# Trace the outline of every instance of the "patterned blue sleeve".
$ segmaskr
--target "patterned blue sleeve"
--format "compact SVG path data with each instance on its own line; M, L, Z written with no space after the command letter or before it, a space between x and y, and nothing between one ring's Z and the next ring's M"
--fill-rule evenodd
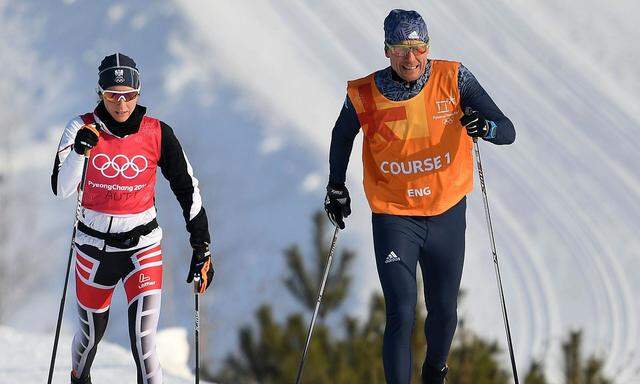
M350 156L352 150L353 142L360 129L360 124L355 109L347 95L337 120L332 131L332 135L329 158L330 167L329 184L344 184L346 179L346 173Z
M516 134L513 124L501 111L479 83L473 74L464 65L460 64L458 75L458 84L460 92L461 104L463 111L468 107L479 112L489 121L490 131L485 140L495 144L510 144L514 142Z

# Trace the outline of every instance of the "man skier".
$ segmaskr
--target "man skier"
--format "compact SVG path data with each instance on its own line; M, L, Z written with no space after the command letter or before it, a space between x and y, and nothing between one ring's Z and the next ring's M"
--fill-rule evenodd
M429 38L426 24L417 12L395 9L384 20L385 54L391 66L360 79L348 82L346 99L333 129L330 151L330 173L324 208L333 223L344 229L344 219L351 213L349 193L345 185L345 176L353 141L361 126L364 133L363 147L364 189L371 209L376 266L386 302L386 322L382 353L386 381L391 384L410 384L412 362L410 340L413 327L417 292L416 281L416 264L420 262L427 312L425 327L427 353L422 368L422 383L443 383L448 369L446 362L457 323L457 299L464 261L466 195L473 190L473 139L481 138L494 144L511 144L515 139L515 130L510 120L502 113L469 70L458 62L429 59Z
M188 160L170 126L159 120L146 116L146 108L138 104L141 86L139 72L133 59L118 52L104 58L99 67L98 90L100 101L94 111L72 119L65 128L58 149L51 179L54 194L60 198L67 198L84 185L76 235L74 240L76 295L79 317L79 328L73 338L71 383L91 384L90 369L99 343L106 329L111 299L116 284L121 280L127 297L131 348L136 365L138 384L162 384L162 374L155 348L155 337L160 311L162 280L161 230L156 220L155 197L156 168L160 167L182 209L193 250L187 282L191 283L196 276L201 278L200 292L204 293L211 282L213 271L209 248L210 238L206 213L201 200L198 184ZM86 177L82 180L85 161L87 165Z

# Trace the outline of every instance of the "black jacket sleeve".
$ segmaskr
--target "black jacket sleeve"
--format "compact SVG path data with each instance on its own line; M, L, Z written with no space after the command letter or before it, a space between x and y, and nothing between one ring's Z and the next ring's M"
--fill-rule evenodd
M203 206L198 185L198 181L193 174L191 166L180 144L171 127L165 123L161 121L161 155L158 163L165 178L169 181L170 187L177 199L182 209L186 225L187 230L190 234L190 242L192 246L199 246L210 243L210 237L206 212Z
M463 111L469 107L474 110L479 112L488 120L493 121L496 125L494 136L485 140L495 144L510 144L515 141L516 133L513 123L506 117L479 83L473 74L464 66L460 64L458 79L461 97L461 104Z
M57 195L58 173L59 173L60 161L59 156L56 152L52 173L50 178L51 182L51 187L54 195Z
M330 168L329 183L336 185L344 184L346 179L346 172L354 140L360 129L360 124L355 109L347 95L337 120L332 131L329 160Z

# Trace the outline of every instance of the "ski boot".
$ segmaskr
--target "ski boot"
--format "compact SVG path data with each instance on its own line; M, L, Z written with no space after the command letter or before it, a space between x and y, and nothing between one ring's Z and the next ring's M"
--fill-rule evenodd
M446 375L448 371L447 365L442 368L438 369L431 366L425 362L422 368L422 384L444 384Z
M72 371L71 376L71 384L92 384L90 375L89 375L85 378L76 378L76 377L74 373L76 372Z

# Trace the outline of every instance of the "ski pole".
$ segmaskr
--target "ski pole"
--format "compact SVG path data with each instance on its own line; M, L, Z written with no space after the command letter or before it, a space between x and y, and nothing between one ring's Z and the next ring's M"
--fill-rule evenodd
M194 296L195 300L194 325L195 352L195 383L199 384L200 363L199 348L199 307L200 289L200 285L201 277L199 273L194 275Z
M508 318L504 294L498 260L493 229L490 214L487 194L481 160L479 146L476 138L473 138L474 145L477 169L482 191L485 215L490 241L491 248L501 304L502 312L504 323L513 374L515 384L519 384L512 340Z
M297 373L296 384L301 383L303 369L311 339L315 323L319 310L330 269L334 253L336 246L339 227L336 225L334 232L330 248L326 265L324 270L323 277L320 287L315 308L308 331L304 350L299 364Z
M83 165L83 169L77 197L77 201L74 224L71 239L71 241L68 258L62 296L60 302L56 328L54 339L53 348L51 357L47 383L51 384L52 382L54 368L62 321L67 290L71 263L74 247L74 242L78 224L80 213L87 169L88 165L88 161L90 154L90 150L85 151L85 157ZM96 134L99 133L95 130L95 126L94 124L93 129Z

